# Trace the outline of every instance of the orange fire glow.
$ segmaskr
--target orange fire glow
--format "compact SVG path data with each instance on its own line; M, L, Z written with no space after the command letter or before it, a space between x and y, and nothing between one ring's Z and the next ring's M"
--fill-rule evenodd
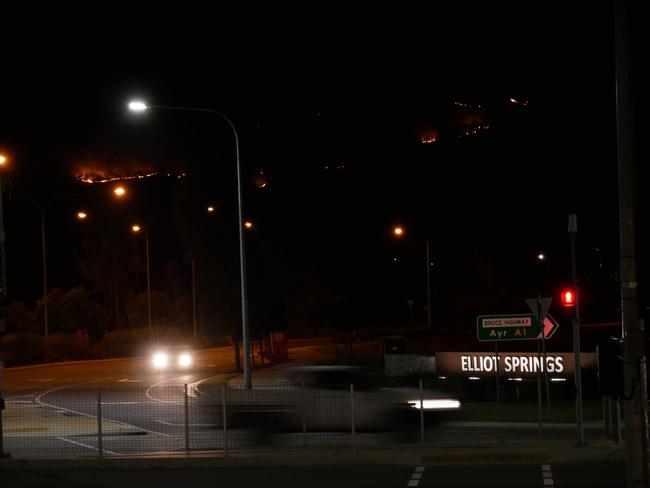
M184 171L172 172L159 172L150 167L141 167L137 169L115 168L108 169L100 167L96 165L88 165L78 169L74 175L75 179L87 184L104 183L119 181L143 179L155 176L160 176L171 177L179 179L184 177L188 174Z

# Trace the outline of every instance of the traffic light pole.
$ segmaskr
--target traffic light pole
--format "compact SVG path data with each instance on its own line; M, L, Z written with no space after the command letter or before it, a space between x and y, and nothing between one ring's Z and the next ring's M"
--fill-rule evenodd
M568 230L570 239L571 249L571 259L572 283L575 300L574 311L574 316L572 322L573 344L575 368L575 380L576 398L575 402L576 414L576 432L577 436L576 445L581 446L585 445L584 437L583 414L582 389L581 362L580 327L579 300L580 295L577 286L575 242L575 238L577 231L577 218L576 214L570 214Z

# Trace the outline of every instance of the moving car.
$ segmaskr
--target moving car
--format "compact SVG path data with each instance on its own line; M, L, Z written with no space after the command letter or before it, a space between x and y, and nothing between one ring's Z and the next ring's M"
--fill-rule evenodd
M256 433L258 444L272 443L274 434L288 433L351 432L353 417L355 432L384 433L393 435L395 439L407 438L419 432L420 410L429 417L434 412L455 410L461 407L460 401L453 395L446 392L413 388L388 388L380 386L378 378L365 368L356 366L301 366L286 369L286 384L270 385L256 385L251 391L240 387L228 387L226 406L228 428L248 430ZM223 400L220 388L203 392L202 400L216 407L217 421L221 422Z
M194 364L194 355L191 347L186 345L182 345L180 346L165 346L156 348L151 356L151 364L154 369L158 371L171 370L190 370Z

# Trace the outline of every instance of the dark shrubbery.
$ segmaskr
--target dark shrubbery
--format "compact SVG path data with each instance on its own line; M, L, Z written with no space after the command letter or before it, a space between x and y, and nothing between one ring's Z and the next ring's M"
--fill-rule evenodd
M44 358L44 349L43 338L30 332L17 332L19 333L8 334L0 338L0 350L4 359L5 364L7 367L33 364L43 362Z

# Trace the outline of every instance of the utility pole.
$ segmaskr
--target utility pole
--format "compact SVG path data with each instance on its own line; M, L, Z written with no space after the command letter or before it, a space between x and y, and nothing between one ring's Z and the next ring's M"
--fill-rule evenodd
M628 2L624 0L615 0L615 50L618 170L619 190L620 264L620 277L622 320L624 387L623 393L625 421L626 455L626 476L628 488L644 488L648 486L648 444L647 417L648 410L646 384L645 343L643 323L639 316L638 291L635 234L636 214L635 210L636 198L635 164L633 158L631 99L628 62L629 44Z

